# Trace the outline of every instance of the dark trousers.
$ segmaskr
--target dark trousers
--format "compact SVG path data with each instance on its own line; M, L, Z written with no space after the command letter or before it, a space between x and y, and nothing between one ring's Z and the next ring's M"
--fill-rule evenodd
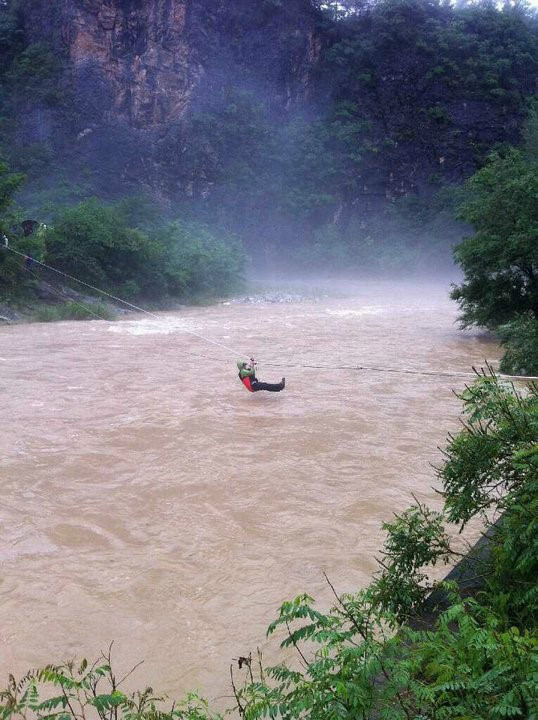
M254 378L251 382L251 387L253 392L258 392L256 391L264 390L272 392L280 392L284 387L282 383L273 384L269 383L261 382Z

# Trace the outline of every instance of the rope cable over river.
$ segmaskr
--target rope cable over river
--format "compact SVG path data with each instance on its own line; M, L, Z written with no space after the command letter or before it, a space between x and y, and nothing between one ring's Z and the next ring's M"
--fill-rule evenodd
M476 377L477 372L473 366L473 372L464 372L460 371L452 372L427 371L411 368L375 367L364 365L324 365L302 364L292 362L286 363L263 362L267 367L313 369L336 371L344 370L349 371L384 372L389 373L398 373L425 376L442 377L467 377L472 378ZM116 302L123 304L131 309L159 320L159 315L127 301L40 261L30 258L33 262L70 280L78 283ZM180 330L205 342L223 348L235 356L247 358L251 356L233 349L221 343L203 336L191 330ZM504 374L498 374L501 378L509 380L538 381L538 376L515 376ZM5 244L3 248L28 260L29 257ZM98 319L103 319L90 309L86 308L88 312ZM199 357L210 359L203 355L199 355ZM37 276L30 269L31 275Z
M454 396L471 367L499 358L499 347L485 335L457 330L457 308L448 300L446 286L358 282L348 296L285 304L223 304L127 317L114 322L72 322L17 324L0 327L0 381L3 393L0 475L3 491L0 507L0 628L0 666L20 675L31 668L84 653L94 657L113 640L117 666L128 669L144 659L144 681L175 697L197 686L216 696L229 692L227 669L231 658L265 646L265 630L280 603L304 590L330 604L323 570L340 592L353 591L369 582L384 535L381 524L409 504L412 493L435 508L439 504L433 470L448 431L459 428L460 401ZM264 376L273 363L286 366L287 389L281 394L243 392L230 354L239 346L261 357ZM229 349L192 357L193 334ZM368 358L369 372L354 369L349 358ZM421 375L390 371L397 367L420 371Z

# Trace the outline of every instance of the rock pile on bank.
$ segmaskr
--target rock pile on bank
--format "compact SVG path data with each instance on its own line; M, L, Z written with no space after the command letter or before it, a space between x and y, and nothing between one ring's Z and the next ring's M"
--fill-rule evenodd
M232 298L222 304L288 304L306 302L316 302L321 299L319 295L308 295L295 292L277 291L271 291L267 292L259 293Z

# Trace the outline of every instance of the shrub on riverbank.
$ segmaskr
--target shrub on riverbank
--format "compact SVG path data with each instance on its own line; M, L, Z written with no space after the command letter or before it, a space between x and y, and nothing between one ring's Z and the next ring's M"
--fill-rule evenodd
M52 322L56 321L98 319L109 320L113 319L114 314L110 306L103 303L82 304L74 301L69 301L53 305L43 305L37 308L32 315L32 319L37 322Z
M218 239L208 227L199 223L176 221L168 224L156 232L155 241L167 249L166 269L169 294L176 297L186 297L205 298L228 294L241 288L245 257L239 241L232 237L227 237L225 241Z
M500 369L502 373L538 376L538 319L529 314L528 316L519 317L500 327L498 331L502 345L507 348L500 364Z
M23 237L20 233L6 230L12 248L22 255L3 253L0 261L0 283L11 296L31 296L37 282L42 279L55 287L59 276L40 265L33 265L30 273L23 255L28 255L88 284L105 290L127 300L140 299L159 303L169 298L187 300L214 298L235 292L241 287L245 257L241 245L234 237L214 234L206 225L178 221L159 224L153 208L130 199L114 204L108 204L94 198L72 207L57 210L49 227L41 226L39 233ZM42 316L53 317L53 311L46 307ZM58 307L57 312L61 314L65 311Z
M487 165L473 176L467 184L468 195L461 209L463 218L474 225L475 234L460 242L455 251L455 257L465 273L464 281L451 294L458 301L462 309L461 321L465 326L478 325L493 328L510 321L519 314L532 313L535 317L538 310L538 204L538 165L516 150L511 150L504 154L494 154Z
M59 212L46 236L47 260L53 266L86 282L110 289L127 299L139 297L159 299L167 297L186 298L203 292L215 296L236 290L240 285L244 261L244 256L240 246L232 237L217 238L208 227L193 223L173 222L162 226L145 228L137 226L132 204L127 202L108 205L94 198L71 208Z
M13 196L25 181L24 175L17 173L12 173L0 157L0 289L6 294L13 294L17 289L26 284L28 277L23 275L23 266L20 261L20 257L5 250L4 241L5 234L9 235L11 240L10 226L15 222L15 215L13 211ZM42 238L34 237L14 237L11 245L20 252L31 254L37 257L42 255L44 249Z
M385 525L388 535L382 554L381 569L367 589L340 596L330 583L336 603L327 613L317 609L312 598L304 594L284 603L267 633L284 633L283 647L297 650L297 661L264 668L262 658L240 657L243 681L232 670L232 686L238 716L247 720L267 718L323 720L491 720L495 718L538 720L538 385L521 394L492 375L484 375L462 395L466 418L463 430L450 440L439 473L446 507L437 513L418 503ZM123 692L106 656L98 665L70 664L33 671L17 684L14 679L0 696L0 716L3 720L32 719L63 720L98 715L101 720L204 720L221 718L194 694L172 707L154 696L152 689L130 695ZM474 580L479 576L482 588L474 598L461 598L454 585L444 584L443 611L433 623L424 625L424 603L435 584L428 580L427 567L460 559L444 527L446 520L465 527L472 519L482 519L484 531L491 533L492 553L468 558ZM502 523L493 521L502 512Z

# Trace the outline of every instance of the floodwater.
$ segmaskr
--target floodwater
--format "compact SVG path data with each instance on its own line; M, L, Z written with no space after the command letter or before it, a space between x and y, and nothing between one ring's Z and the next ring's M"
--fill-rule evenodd
M322 570L341 593L365 586L376 567L374 556L383 543L382 523L412 502L411 494L438 507L434 469L448 430L457 428L460 403L452 393L469 378L290 367L302 364L359 365L463 373L499 355L497 346L478 334L462 333L454 323L457 313L445 287L361 286L349 297L284 304L228 304L159 314L159 319L141 315L115 321L22 325L0 328L0 382L2 395L0 448L0 685L10 671L20 674L45 663L95 656L113 640L118 674L144 659L131 681L177 696L196 687L212 698L228 693L229 662L259 646L273 657L264 632L282 601L306 591L326 606L332 601ZM285 392L249 394L237 380L234 354L183 332L187 329L261 360L259 378L268 381L288 380ZM268 363L289 365L285 372Z

